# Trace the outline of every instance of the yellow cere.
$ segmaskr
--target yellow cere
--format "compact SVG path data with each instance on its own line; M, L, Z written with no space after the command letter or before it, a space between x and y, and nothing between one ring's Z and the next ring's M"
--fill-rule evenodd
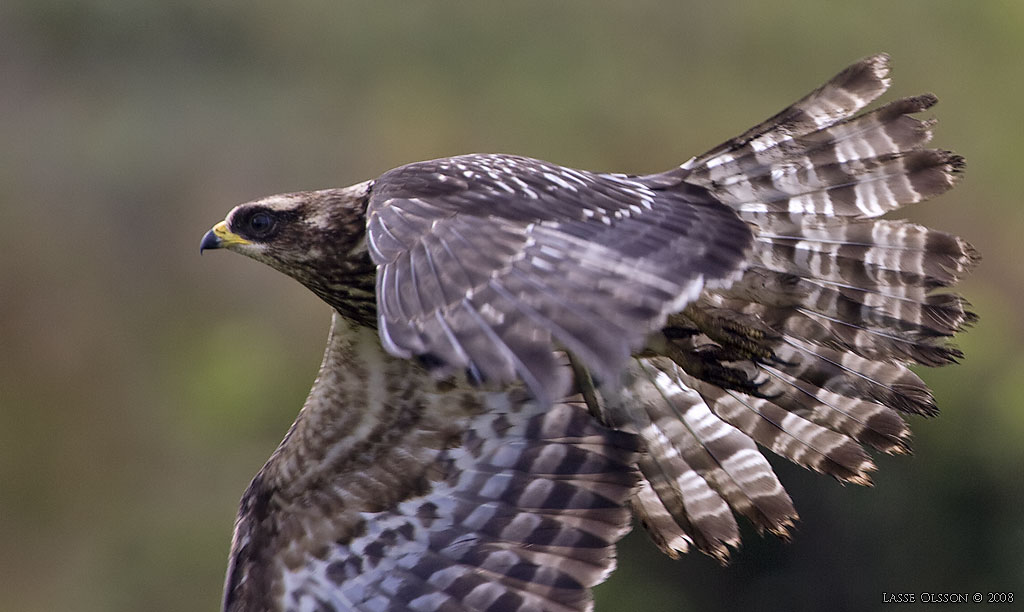
M221 240L223 246L227 246L235 244L250 244L250 242L228 229L227 223L225 221L221 221L212 228L212 232Z

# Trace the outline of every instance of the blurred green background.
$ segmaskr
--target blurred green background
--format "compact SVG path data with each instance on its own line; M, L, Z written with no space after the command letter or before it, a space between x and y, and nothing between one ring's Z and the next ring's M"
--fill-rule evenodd
M953 193L905 212L909 218L963 235L984 253L983 265L962 286L983 319L960 343L968 357L961 366L922 373L935 389L944 415L933 421L917 419L914 457L882 457L874 488L849 487L776 461L802 517L789 544L748 531L729 568L695 553L676 563L660 556L639 531L623 542L618 573L598 590L598 610L883 609L883 592L1011 592L1024 601L1024 356L1019 305L1024 302L1021 115L1024 86L1024 2L771 2L302 2L298 3L10 0L0 4L0 611L212 610L218 606L233 518L241 491L286 431L316 372L328 324L328 309L290 279L230 253L197 254L200 236L238 202L270 193L348 185L405 162L469 152L511 152L590 169L636 172L662 171L746 129L864 55L887 50L894 58L894 95L939 94L937 144L968 157L967 177Z

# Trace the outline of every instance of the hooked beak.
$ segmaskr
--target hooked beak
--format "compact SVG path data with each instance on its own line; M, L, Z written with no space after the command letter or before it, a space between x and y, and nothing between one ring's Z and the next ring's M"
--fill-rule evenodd
M200 253L208 249L214 249L227 248L234 245L243 244L249 244L249 241L229 230L226 222L221 221L205 234L200 243Z

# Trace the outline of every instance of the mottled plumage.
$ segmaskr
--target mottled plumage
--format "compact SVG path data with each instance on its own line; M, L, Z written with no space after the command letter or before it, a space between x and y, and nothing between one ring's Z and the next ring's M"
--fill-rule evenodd
M289 434L246 491L236 527L224 603L226 610L588 610L591 589L613 569L615 544L639 517L659 547L673 557L693 546L724 560L739 541L737 514L762 529L784 535L798 515L760 448L845 481L866 483L874 466L868 451L907 452L910 436L902 414L936 414L935 401L908 364L943 365L961 356L946 340L975 319L961 297L942 291L971 269L978 256L961 238L902 221L876 220L878 216L949 190L964 162L949 152L926 149L932 123L911 117L936 102L927 94L859 113L889 87L887 56L863 59L795 104L744 134L667 172L640 176L594 173L510 155L470 155L410 164L349 188L273 196L237 207L203 239L203 248L230 247L296 278L334 308L332 331L319 376Z

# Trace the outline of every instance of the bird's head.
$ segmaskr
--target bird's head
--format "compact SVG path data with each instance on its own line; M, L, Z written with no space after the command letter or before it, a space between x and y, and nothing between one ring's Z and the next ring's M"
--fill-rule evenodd
M228 249L250 257L296 279L343 314L368 325L375 325L374 286L375 269L365 246L366 208L370 182L364 182L347 188L276 195L241 204L230 211L226 218L205 234L200 245L200 252L210 249Z

